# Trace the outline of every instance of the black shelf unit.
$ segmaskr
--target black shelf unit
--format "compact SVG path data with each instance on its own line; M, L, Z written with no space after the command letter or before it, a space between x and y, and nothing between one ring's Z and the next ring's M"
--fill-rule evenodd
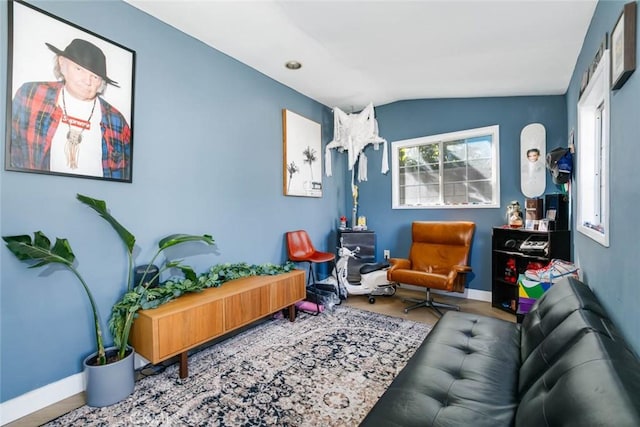
M500 227L494 227L492 234L492 306L506 311L515 315L518 304L518 291L517 276L524 273L530 264L536 262L546 266L551 259L562 259L571 262L571 231L567 230L549 231L541 231ZM522 245L526 242L546 242L546 248L523 249ZM509 263L515 264L515 282L507 280L506 273Z

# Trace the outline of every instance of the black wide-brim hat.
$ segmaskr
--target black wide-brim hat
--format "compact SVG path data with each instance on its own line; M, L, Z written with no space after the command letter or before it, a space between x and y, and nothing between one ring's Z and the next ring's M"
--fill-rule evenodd
M102 78L109 84L118 87L118 83L107 76L106 67L106 59L102 50L93 44L83 39L75 39L62 51L49 43L45 43L47 47L58 55L65 57Z

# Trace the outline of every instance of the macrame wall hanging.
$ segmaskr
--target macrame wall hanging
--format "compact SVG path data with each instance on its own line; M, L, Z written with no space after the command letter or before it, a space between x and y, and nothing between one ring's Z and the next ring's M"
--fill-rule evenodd
M325 148L325 168L326 176L332 176L331 157L330 149L336 149L340 152L348 151L348 170L352 171L352 185L355 185L355 164L358 163L358 171L357 176L359 182L367 180L367 158L364 152L366 145L373 144L378 150L379 144L383 143L383 152L381 173L386 174L389 169L388 162L387 141L378 135L378 126L374 114L374 108L372 102L359 113L353 113L347 114L338 108L334 108L334 138Z
M387 141L378 135L378 125L374 115L374 108L372 102L359 113L353 113L347 114L338 108L334 108L334 139L325 147L325 168L326 176L332 176L331 157L331 149L336 149L340 152L348 151L348 168L351 172L351 181L353 201L354 205L353 209L352 226L356 226L358 188L355 182L355 166L357 162L358 168L357 176L358 182L367 181L367 158L364 152L367 145L373 144L376 151L383 143L383 151L381 173L385 174L389 171Z

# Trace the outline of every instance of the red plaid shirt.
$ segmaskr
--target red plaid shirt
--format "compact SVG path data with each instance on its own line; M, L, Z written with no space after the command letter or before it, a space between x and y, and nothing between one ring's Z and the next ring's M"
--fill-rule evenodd
M50 167L50 152L52 140L63 115L63 111L57 104L57 100L64 83L60 82L32 82L23 84L15 95L12 104L12 126L11 141L9 157L11 166L17 168L48 171ZM131 130L122 114L102 98L98 98L101 107L102 117L100 124L102 133L102 155L103 177L130 181L131 139Z

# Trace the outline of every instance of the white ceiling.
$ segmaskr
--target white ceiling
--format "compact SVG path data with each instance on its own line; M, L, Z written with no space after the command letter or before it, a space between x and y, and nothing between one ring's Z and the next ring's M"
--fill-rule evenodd
M505 0L341 1L267 1L125 0L130 4L276 80L329 107L338 107L348 112L357 111L370 102L379 105L401 100L428 98L484 97L530 95L552 95L565 93L586 33L598 0ZM283 65L290 60L298 60L304 65L297 71L288 70Z

